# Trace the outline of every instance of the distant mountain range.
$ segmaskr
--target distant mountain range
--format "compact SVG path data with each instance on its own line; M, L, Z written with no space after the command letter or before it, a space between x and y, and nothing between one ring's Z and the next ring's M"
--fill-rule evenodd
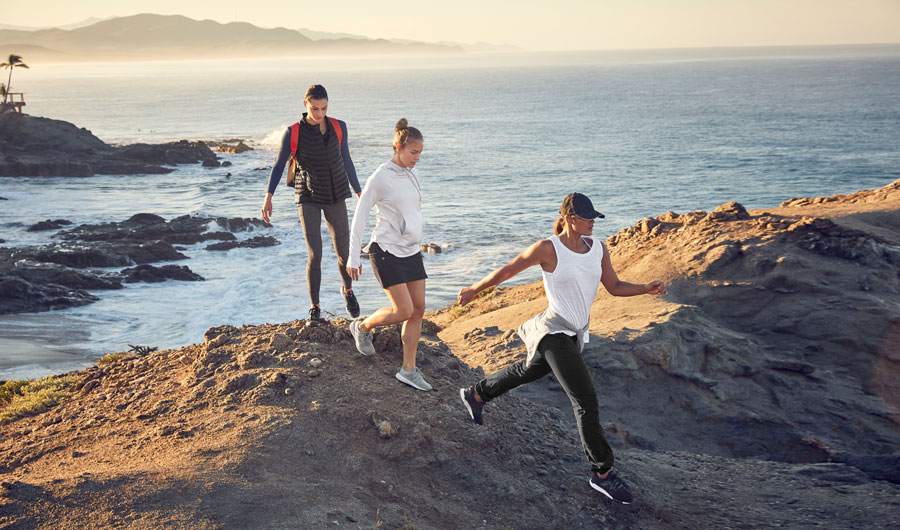
M447 46L456 47L460 47L467 51L477 51L481 52L496 51L521 51L522 49L518 47L509 45L500 45L482 42L471 44L445 41L441 41L436 44ZM365 36L356 34L325 32L317 31L305 28L299 28L298 31L308 38L318 41L325 40L343 39L366 40L371 41L376 39ZM404 39L386 39L391 42L401 44L412 44L418 42Z
M436 44L407 41L400 42L345 34L332 34L313 32L315 40L299 31L285 28L261 28L245 22L220 23L210 20L199 21L178 15L141 14L132 16L84 22L88 25L75 24L73 29L0 29L0 57L12 52L31 60L76 61L188 59L199 58L251 58L286 56L356 54L431 54L464 53L460 45Z

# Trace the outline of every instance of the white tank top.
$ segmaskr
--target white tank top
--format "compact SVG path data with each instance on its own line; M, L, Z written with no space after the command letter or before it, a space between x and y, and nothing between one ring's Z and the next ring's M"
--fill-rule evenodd
M577 328L587 327L590 319L590 310L601 281L603 249L601 243L592 238L584 238L591 247L587 253L580 254L568 249L555 234L548 239L553 243L557 259L557 266L553 272L543 271L543 282L550 309L570 322Z

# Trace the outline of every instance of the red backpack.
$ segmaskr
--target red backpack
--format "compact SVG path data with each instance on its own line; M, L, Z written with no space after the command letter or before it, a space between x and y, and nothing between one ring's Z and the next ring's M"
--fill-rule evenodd
M291 134L291 155L286 185L290 187L294 187L295 175L297 163L296 157L299 146L299 121L290 126ZM342 145L343 139L343 132L337 119L336 118L328 117L337 136L339 144L339 149Z

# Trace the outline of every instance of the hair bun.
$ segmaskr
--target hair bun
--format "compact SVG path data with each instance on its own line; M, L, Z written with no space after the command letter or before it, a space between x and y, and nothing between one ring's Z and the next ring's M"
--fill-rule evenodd
M408 128L408 122L406 118L402 118L396 123L395 127L395 131L399 132Z

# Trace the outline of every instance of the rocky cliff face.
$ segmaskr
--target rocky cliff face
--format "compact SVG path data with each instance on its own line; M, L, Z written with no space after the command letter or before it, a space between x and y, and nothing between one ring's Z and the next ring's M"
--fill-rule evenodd
M583 355L593 372L608 438L616 451L616 467L635 490L636 504L624 507L604 503L587 485L588 475L568 401L552 377L513 391L486 406L484 427L470 422L459 401L456 389L523 357L522 344L510 330L546 306L539 284L499 289L465 312L448 308L431 315L419 351L419 364L436 391L413 391L392 378L401 360L397 330L384 330L376 335L377 356L355 355L346 321L211 328L200 344L125 359L71 374L70 399L45 412L0 424L0 523L15 528L169 527L174 528L536 528L896 528L900 523L897 330L898 270L894 257L900 201L897 182L864 199L842 198L750 212L733 203L711 213L665 214L624 230L607 242L620 277L627 281L667 280L671 288L665 297L614 298L602 293L593 307L591 340Z
M41 176L89 177L97 174L118 175L151 174L169 173L175 169L165 165L201 163L206 167L218 167L219 163L215 154L202 142L182 141L156 145L140 144L117 147L108 145L87 130L67 122L12 112L0 113L0 177Z

